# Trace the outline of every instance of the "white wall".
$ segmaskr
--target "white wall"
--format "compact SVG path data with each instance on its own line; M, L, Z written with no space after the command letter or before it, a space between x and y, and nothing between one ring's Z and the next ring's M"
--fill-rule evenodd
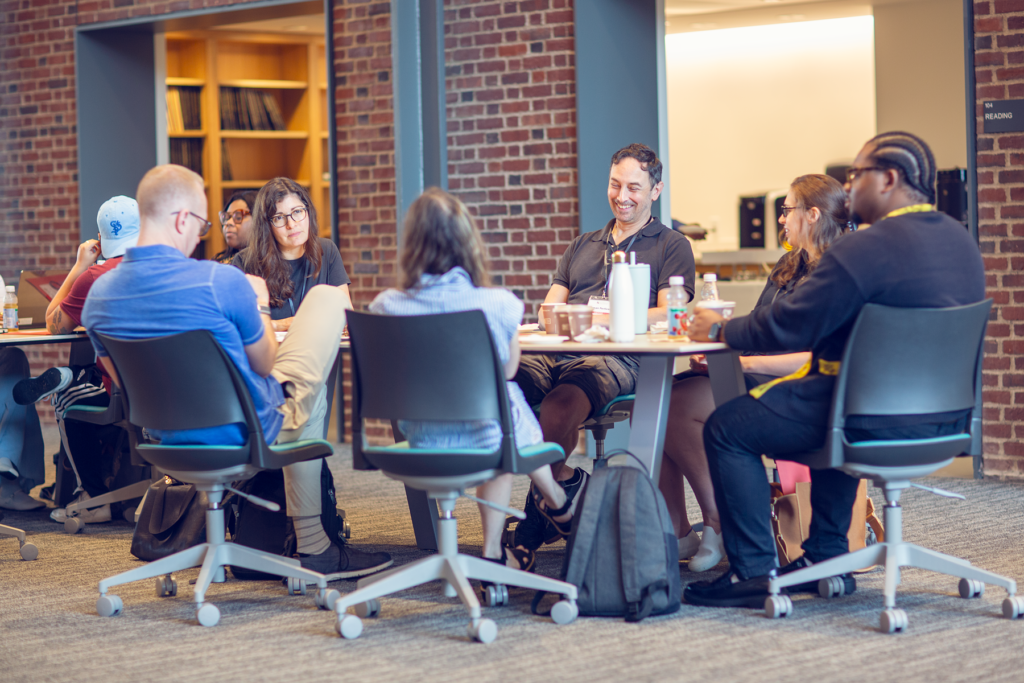
M916 2L880 5L875 8L875 38L877 131L904 130L920 135L931 146L939 169L967 166L963 39L963 8L961 0L924 0Z
M826 163L852 159L866 140L875 134L876 115L872 16L676 34L666 37L672 217L718 228L704 241L694 243L695 252L738 249L738 196L785 188L798 174L823 172Z

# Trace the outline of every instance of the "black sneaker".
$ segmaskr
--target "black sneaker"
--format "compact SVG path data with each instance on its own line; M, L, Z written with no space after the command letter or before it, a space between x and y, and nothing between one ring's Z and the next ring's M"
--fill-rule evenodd
M745 607L755 609L762 608L768 595L768 584L771 574L764 575L744 580L733 581L734 573L731 569L715 580L689 583L683 593L683 600L689 604L716 607Z
M502 542L504 546L515 548L520 546L533 552L546 543L552 543L560 539L561 535L558 531L541 513L536 506L533 493L533 484L527 494L524 506L524 512L527 516L524 521L514 517L507 518L505 531L503 533Z
M27 405L32 404L70 385L74 377L70 368L62 367L54 367L47 370L39 376L19 381L13 388L13 398L18 405Z
M382 552L370 553L359 550L348 544L340 545L332 543L328 549L322 553L315 555L298 554L303 568L323 574L329 581L362 577L382 570L392 565L393 561L389 554Z
M778 570L778 574L782 576L804 568L812 566L814 563L809 560L804 556L801 557ZM815 580L792 586L787 588L787 592L795 592L819 594L819 581ZM851 574L847 573L834 578L839 578L844 583L844 591L839 595L849 595L856 591L856 584L855 577Z

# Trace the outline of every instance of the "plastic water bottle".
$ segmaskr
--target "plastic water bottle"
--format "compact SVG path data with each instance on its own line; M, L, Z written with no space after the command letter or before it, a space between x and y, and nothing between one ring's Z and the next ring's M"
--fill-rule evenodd
M632 277L624 252L618 250L613 254L609 290L610 318L610 337L612 342L633 342L635 337L634 298Z
M668 336L673 337L680 337L686 334L688 329L687 306L690 297L684 288L684 276L671 276L669 280L670 285L667 295L667 304Z
M4 302L3 321L4 329L8 331L14 331L18 330L18 301L15 286L11 285L7 285L5 289L6 293Z
M701 301L719 301L720 298L717 287L717 275L713 273L708 273L703 275L703 285L701 291Z

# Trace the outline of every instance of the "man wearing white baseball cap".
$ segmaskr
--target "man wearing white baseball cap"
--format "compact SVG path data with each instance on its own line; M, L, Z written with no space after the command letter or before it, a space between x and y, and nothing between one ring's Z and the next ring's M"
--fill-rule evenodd
M76 263L49 304L46 316L47 329L53 334L67 334L80 325L82 312L88 293L96 279L119 265L126 250L138 243L140 222L138 206L134 198L115 196L103 203L97 214L98 240L87 240L78 247ZM22 380L14 386L13 394L16 404L28 405L52 395L54 408L59 418L70 405L79 404L105 407L109 405L110 380L96 364L51 368L37 377ZM80 422L62 423L77 479L81 498L93 497L107 492L105 471L110 469L120 430L116 427L97 426ZM109 505L85 511L81 516L85 523L105 522L111 520L111 511ZM63 524L65 516L63 508L52 511L51 518Z

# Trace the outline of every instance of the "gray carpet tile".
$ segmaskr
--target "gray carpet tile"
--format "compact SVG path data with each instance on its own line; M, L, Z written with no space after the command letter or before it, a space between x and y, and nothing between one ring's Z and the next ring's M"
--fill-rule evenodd
M157 599L151 580L114 588L125 604L121 616L105 619L95 615L98 580L142 564L128 554L132 529L125 521L88 527L80 535L68 536L42 512L8 513L4 523L25 528L41 551L37 562L21 562L14 539L0 539L0 682L71 680L83 682L269 680L327 681L503 681L527 678L561 681L969 681L1019 681L1024 679L1024 622L1001 619L1002 590L990 588L980 600L960 600L955 580L918 570L906 570L897 603L909 613L909 631L892 637L876 632L883 580L880 571L859 576L856 594L833 600L798 595L791 618L773 622L754 610L717 610L684 605L677 614L630 624L611 619L582 618L562 627L529 613L530 592L512 589L510 606L484 610L498 625L498 640L486 646L466 637L467 616L455 599L444 598L438 583L383 599L381 616L367 620L360 639L346 642L335 635L333 613L316 610L311 597L289 597L280 583L230 581L212 586L207 598L221 609L220 625L207 629L196 625L190 585L198 569L178 573L179 596ZM971 560L982 567L1024 580L1024 484L937 478L930 483L964 494L968 501L951 500L913 489L904 495L905 539ZM354 543L391 552L398 565L426 556L415 547L402 486L374 472L352 472L349 449L341 446L330 460L340 499L352 522ZM457 507L463 551L477 555L482 536L475 504L462 499ZM540 551L539 572L556 576L565 545L559 542ZM529 481L518 477L512 503L521 506ZM681 567L683 582L715 576L722 568L698 576ZM354 589L355 581L332 584L344 593Z

